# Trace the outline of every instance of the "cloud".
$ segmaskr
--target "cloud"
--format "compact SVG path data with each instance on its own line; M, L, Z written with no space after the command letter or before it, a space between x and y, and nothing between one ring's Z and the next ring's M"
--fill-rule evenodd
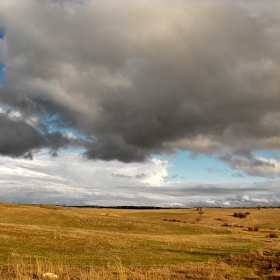
M147 176L143 173L142 174L138 174L137 173L136 178L145 178Z
M111 174L112 177L121 178L131 178L131 176L129 176L122 174Z
M3 114L0 114L0 125L1 129L0 146L0 154L4 155L17 156L23 155L25 153L29 152L30 149L34 149L41 148L43 145L44 139L34 128L23 121L13 121L8 118Z
M157 201L149 191L155 187L159 188L162 184L161 178L167 171L168 165L166 161L156 159L152 159L144 163L134 163L129 165L116 161L109 162L99 161L92 162L77 154L69 152L60 154L59 157L51 158L47 152L33 153L33 160L17 159L12 159L8 157L0 157L0 169L1 201L15 201L23 203L53 203L73 205L95 204L104 205L120 205L124 204L135 205L143 204L148 205ZM159 197L163 194L155 194Z
M237 172L233 174L232 177L241 178L246 176L240 172Z
M0 2L0 30L6 30L0 41L0 59L5 65L5 84L0 89L0 103L21 114L24 119L38 117L40 122L32 127L24 121L12 122L1 116L6 132L1 134L0 151L2 155L18 156L35 149L52 146L56 149L78 142L85 150L85 156L90 159L117 160L124 162L143 162L153 154L171 153L174 148L188 150L195 154L205 154L220 153L227 149L241 148L249 154L256 149L280 149L279 102L279 74L280 70L279 53L279 3L270 0L269 5L253 5L249 2L241 1L228 2L222 1L195 2L191 1L129 1L120 3L113 1L60 1L10 0ZM72 141L65 133L68 128L84 137ZM48 132L49 125L42 128L55 115L52 124L57 130L56 134ZM258 167L258 171L243 171L249 174L267 174ZM267 171L274 168L261 160ZM236 162L229 165L236 169L241 167ZM22 135L15 139L11 135Z
M217 184L195 183L179 183L167 181L162 181L162 176L167 173L168 163L154 158L143 163L133 163L129 165L120 162L90 161L74 153L61 153L59 157L51 158L48 153L33 153L33 160L27 160L18 158L0 157L0 201L28 203L48 203L72 205L101 205L106 206L129 205L148 205L172 207L172 206L191 207L224 206L229 207L242 206L273 205L277 206L280 202L279 181L269 181L258 183L221 183ZM144 174L146 176L138 176Z
M204 167L204 170L209 173L217 172L225 174L227 174L227 170L225 170L227 169L223 170L213 167Z
M31 150L38 150L44 148L49 148L53 154L59 148L66 148L69 146L75 147L82 146L82 140L77 138L69 137L69 135L63 135L61 132L57 131L50 133L47 130L44 134L39 131L44 129L41 127L36 127L37 123L37 119L24 119L22 115L18 112L15 112L10 110L6 111L2 109L0 112L0 129L1 133L0 142L0 154L7 156L17 157L22 156L26 158L32 159L32 154Z
M237 170L241 170L245 173L251 176L258 176L270 178L273 178L280 175L280 163L274 158L269 159L258 156L250 155L246 156L242 155L237 156L229 154L225 154L220 157L220 159L228 164L232 169ZM241 173L237 173L234 175L240 177Z

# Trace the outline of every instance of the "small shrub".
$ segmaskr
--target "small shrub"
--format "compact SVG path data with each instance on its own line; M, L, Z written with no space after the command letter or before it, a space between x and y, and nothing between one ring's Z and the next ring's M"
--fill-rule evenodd
M239 218L246 218L247 216L247 214L245 213L239 213Z
M222 226L229 226L229 224L227 223L223 223Z
M163 221L169 221L169 222L180 222L181 223L182 222L180 219L167 219L166 217ZM183 222L184 222L184 221Z
M235 217L237 217L241 219L242 218L246 218L248 214L246 213L239 212L239 213L236 212L232 215Z
M278 238L278 235L275 233L271 233L266 237L273 238Z
M259 226L255 226L253 227L248 227L248 231L259 231Z

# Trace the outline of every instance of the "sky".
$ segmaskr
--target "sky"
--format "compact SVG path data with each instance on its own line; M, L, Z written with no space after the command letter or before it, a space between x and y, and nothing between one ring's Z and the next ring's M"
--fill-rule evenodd
M172 207L235 207L265 205L280 205L280 29L280 3L276 1L222 1L217 0L193 1L166 0L162 1L32 0L1 0L0 5L0 201L22 203L47 203L71 205L100 205L105 206L134 205Z

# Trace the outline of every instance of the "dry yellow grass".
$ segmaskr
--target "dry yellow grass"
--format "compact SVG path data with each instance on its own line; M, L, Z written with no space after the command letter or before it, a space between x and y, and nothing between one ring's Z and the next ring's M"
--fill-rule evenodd
M263 272L277 256L279 249L279 243L277 238L267 238L268 234L273 233L278 234L280 223L280 209L227 209L217 208L199 210L195 209L128 210L85 208L75 208L55 206L32 206L0 203L0 271L1 279L41 279L42 273L48 271L56 273L63 279L198 279L247 279L277 275L277 268L272 269L263 275ZM241 219L233 217L234 211L251 212L246 218Z
M44 265L28 266L24 264L15 265L11 267L0 267L1 279L6 280L6 279L13 280L46 279L52 278L44 277L47 271L52 271L51 273L58 276L59 279L65 279L69 280L72 279L91 280L95 279L104 280L145 280L149 279L154 280L181 279L195 279L200 280L207 279L205 280L243 279L238 276L231 275L233 271L228 264L220 262L220 263L211 261L200 263L189 263L185 265L154 266L144 267L125 267L117 261L114 265L110 265L105 267L97 267L95 266L79 268L75 267L69 267L61 265Z

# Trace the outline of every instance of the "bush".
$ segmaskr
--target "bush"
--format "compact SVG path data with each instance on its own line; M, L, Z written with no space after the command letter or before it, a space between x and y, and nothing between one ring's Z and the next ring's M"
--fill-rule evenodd
M248 227L248 231L258 231L259 229L259 227L257 226L253 226L255 227Z
M246 213L239 212L239 213L236 212L232 215L235 217L237 217L241 219L242 218L246 218L248 214Z
M278 238L278 235L275 233L270 233L268 236L268 237L273 238Z
M176 222L181 222L179 223L183 222L179 219L168 219L166 218L162 221Z

